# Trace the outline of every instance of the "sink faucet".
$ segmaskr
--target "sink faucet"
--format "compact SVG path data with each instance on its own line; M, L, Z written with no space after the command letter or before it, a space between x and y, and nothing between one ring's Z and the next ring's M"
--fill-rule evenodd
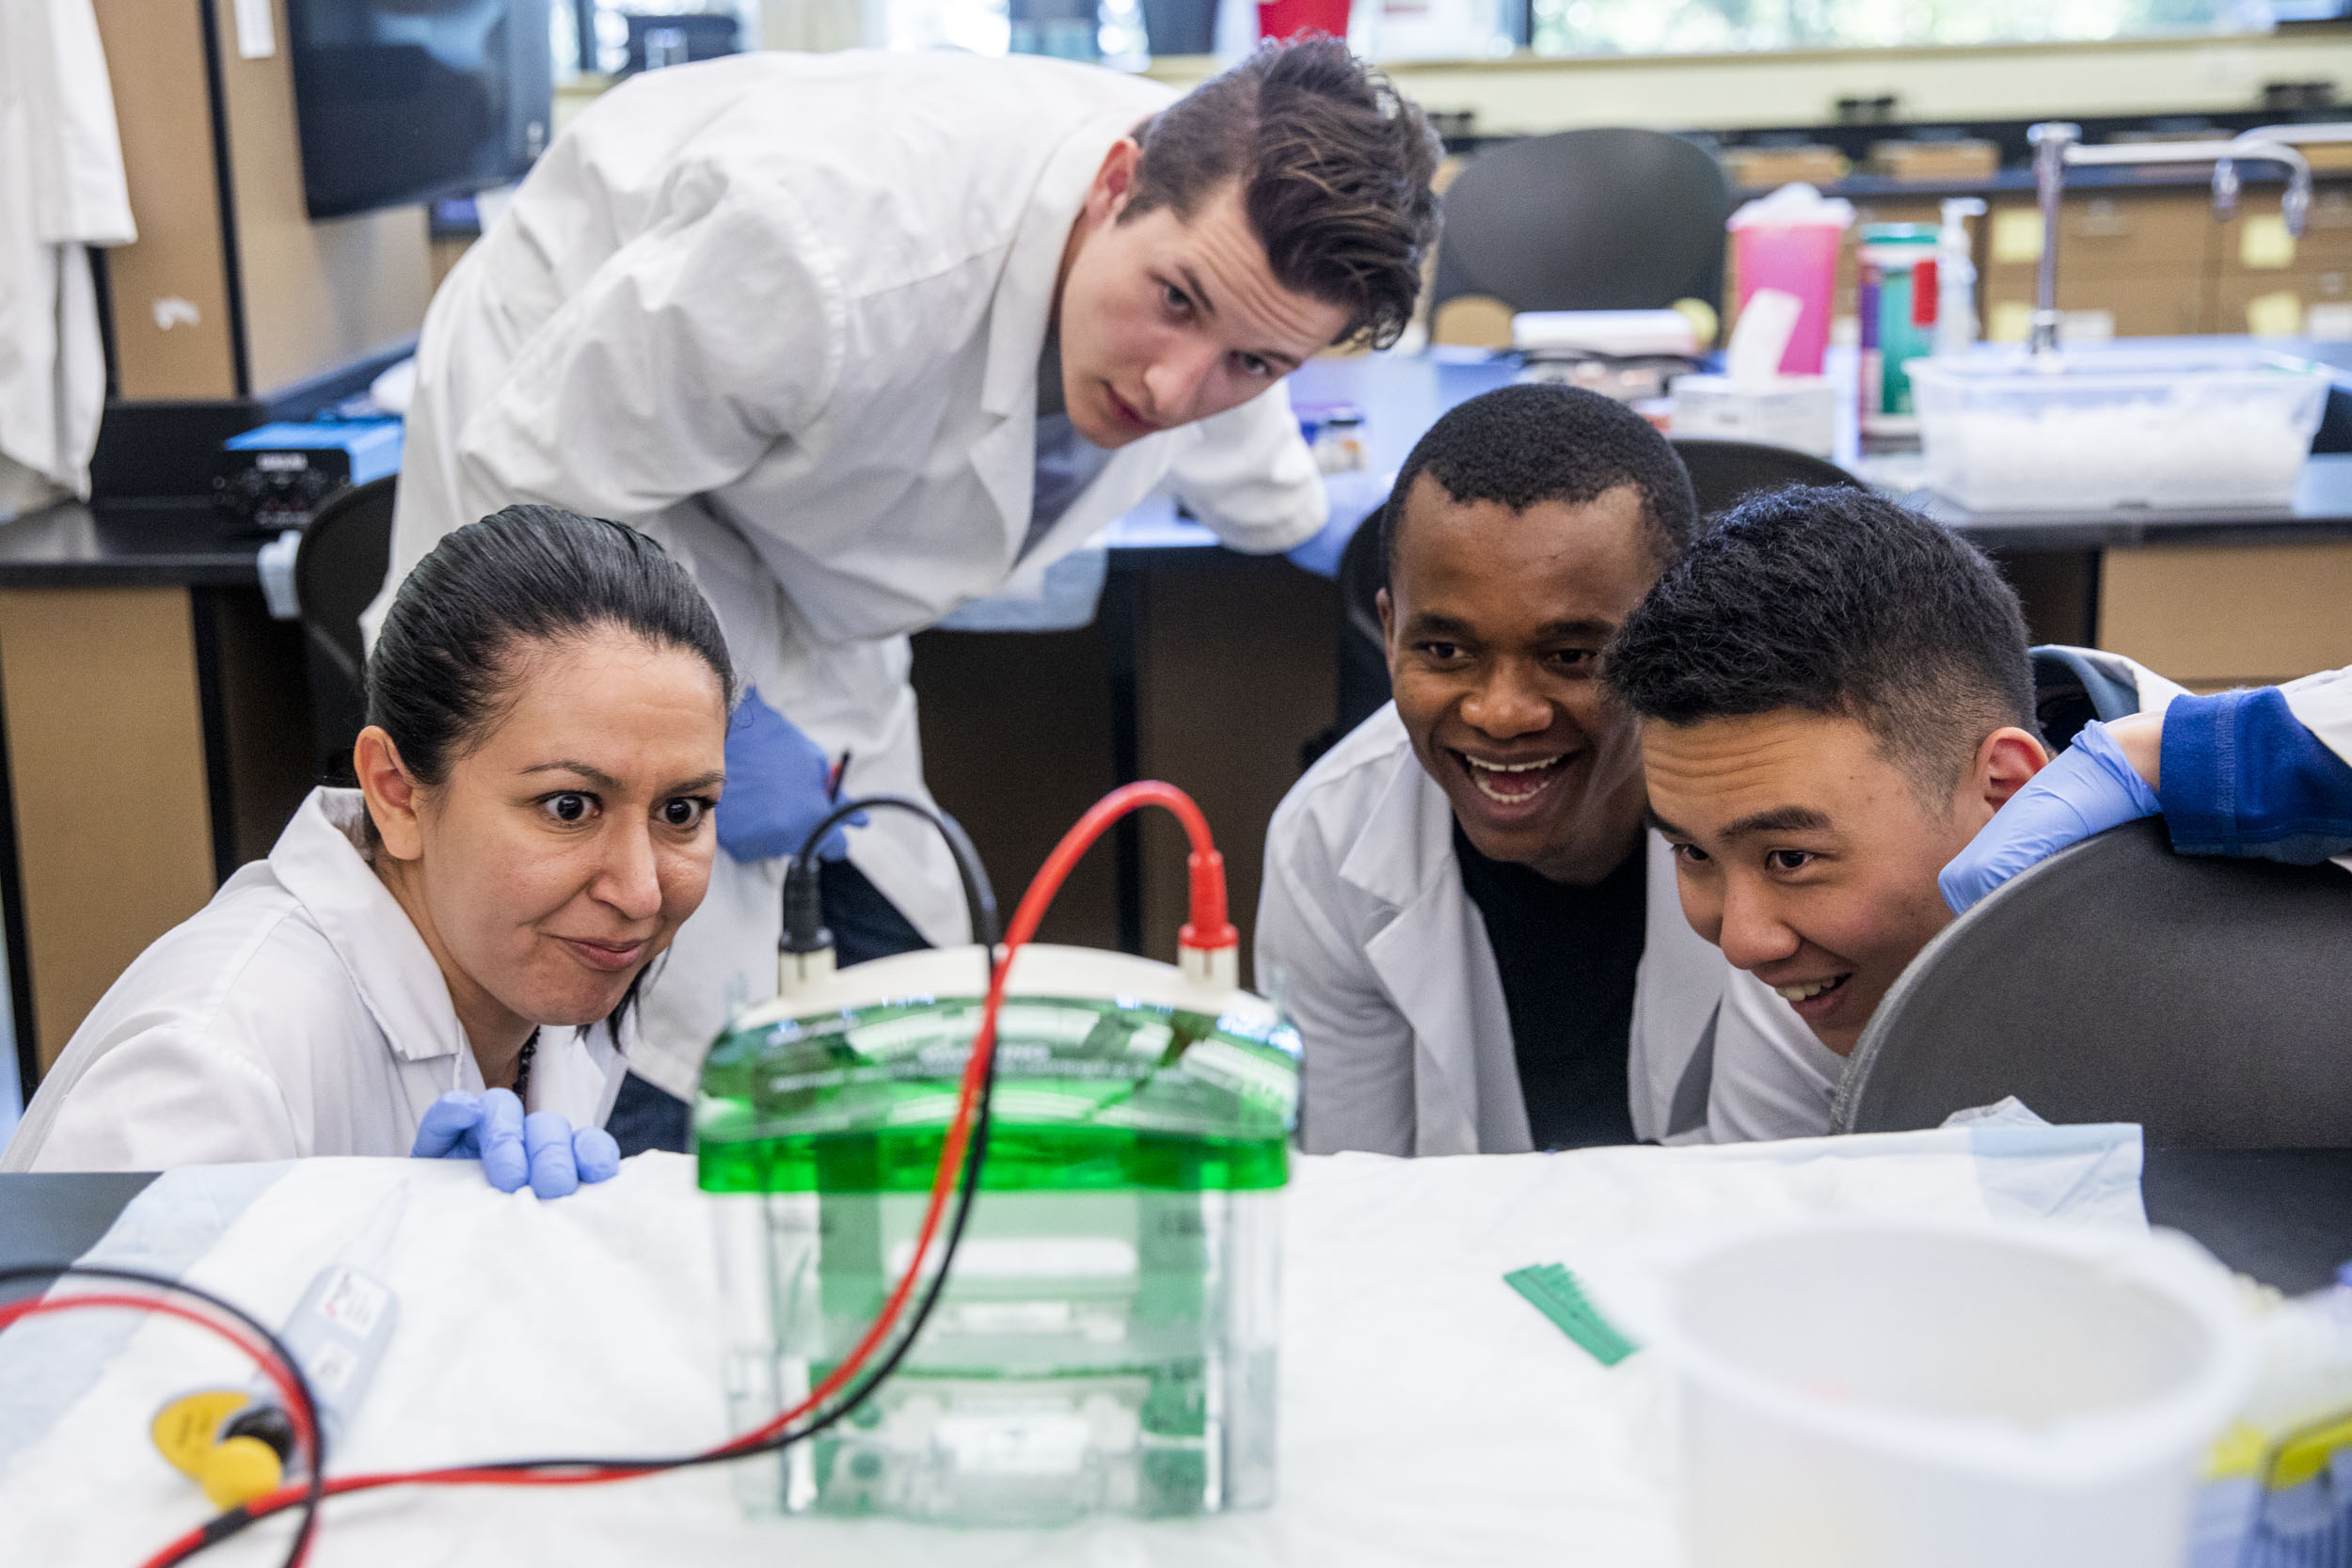
M2259 127L2241 134L2234 141L2243 144L2269 144L2291 148L2352 142L2352 122L2314 122L2311 123L2286 123ZM2291 181L2284 208L2291 232L2301 237L2303 217L2307 216L2310 199L2309 181L2305 179L2299 184ZM2216 164L2216 200L2221 199L2220 179L2226 165ZM2235 182L2233 169L2231 178L2233 199Z
M2342 135L2304 137L2312 140L2352 140L2352 126L2270 128L2235 137L2172 142L2084 145L2079 126L2069 122L2044 122L2029 127L2028 138L2035 150L2036 189L2044 242L2038 267L2036 308L2029 320L2029 348L2037 358L2056 353L2061 316L2056 306L2058 241L2066 167L2073 166L2136 166L2178 164L2212 164L2215 210L2224 219L2233 214L2239 183L2238 164L2249 160L2282 165L2289 183L2281 208L2290 233L2300 237L2312 195L2309 162L2275 131L2336 131Z

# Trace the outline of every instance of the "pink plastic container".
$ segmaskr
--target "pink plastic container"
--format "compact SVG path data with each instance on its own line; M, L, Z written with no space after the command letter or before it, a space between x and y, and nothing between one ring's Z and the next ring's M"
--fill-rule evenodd
M1258 7L1261 38L1285 41L1305 33L1321 33L1344 40L1348 32L1350 0L1262 0Z
M1844 225L1824 222L1784 225L1752 222L1733 229L1740 309L1744 309L1751 295L1760 288L1775 289L1797 297L1803 309L1778 368L1784 375L1816 375L1821 373L1829 334L1837 260Z

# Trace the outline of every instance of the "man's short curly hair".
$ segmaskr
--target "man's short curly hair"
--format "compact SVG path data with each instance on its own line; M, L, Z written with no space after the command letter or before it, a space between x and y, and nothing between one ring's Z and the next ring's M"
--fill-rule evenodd
M1268 43L1144 123L1136 134L1143 151L1122 223L1165 206L1185 219L1229 180L1241 182L1244 211L1282 287L1346 309L1350 320L1339 341L1387 347L1411 320L1421 287L1422 262L1438 231L1438 203L1430 186L1442 149L1422 111L1337 39L1313 35L1289 43Z
M1418 479L1428 475L1455 503L1496 502L1520 513L1544 501L1583 506L1622 486L1639 496L1645 544L1656 568L1662 570L1682 556L1697 528L1698 509L1687 470L1666 438L1629 407L1597 392L1546 382L1503 387L1463 402L1440 418L1412 449L1377 519L1384 571L1393 577L1406 502Z

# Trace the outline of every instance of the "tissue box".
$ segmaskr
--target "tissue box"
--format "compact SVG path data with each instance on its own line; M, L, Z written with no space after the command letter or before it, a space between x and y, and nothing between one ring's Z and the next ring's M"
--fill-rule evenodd
M1680 377L1674 384L1675 404L1672 429L1675 436L1742 440L1789 448L1825 458L1833 457L1836 419L1836 391L1827 376L1783 376L1742 387L1723 374L1694 374Z

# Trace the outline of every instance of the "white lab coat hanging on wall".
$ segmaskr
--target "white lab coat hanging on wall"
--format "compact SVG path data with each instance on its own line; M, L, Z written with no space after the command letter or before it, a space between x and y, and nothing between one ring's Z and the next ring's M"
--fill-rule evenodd
M135 239L108 74L90 0L9 0L0 7L0 518L64 493L86 497L105 388L103 342L87 246L125 245Z
M441 535L510 503L545 502L642 526L684 561L716 609L741 679L834 756L853 752L844 790L924 796L908 636L984 594L1034 593L1045 571L1167 480L1229 544L1260 553L1287 549L1314 535L1326 516L1320 479L1279 386L1232 411L1120 448L1043 538L1023 552L1031 514L1039 362L1061 255L1093 175L1112 144L1174 98L1162 84L1052 59L852 53L739 56L643 73L581 113L440 289L421 340L386 595ZM646 995L642 1074L681 1096L693 1093L701 1054L733 1008L773 994L782 862L739 864L721 855L707 895ZM882 813L850 836L850 858L933 942L968 941L955 867L929 828L907 814Z

